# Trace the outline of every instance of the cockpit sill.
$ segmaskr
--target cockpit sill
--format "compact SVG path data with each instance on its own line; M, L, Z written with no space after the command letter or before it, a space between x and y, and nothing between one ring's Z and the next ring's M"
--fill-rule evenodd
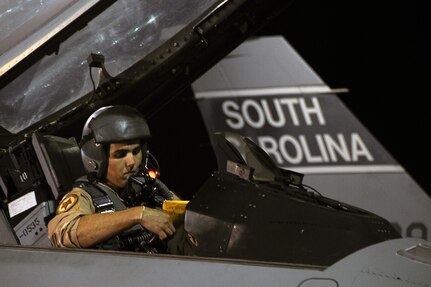
M227 258L217 257L193 256L165 254L151 254L139 252L127 251L116 251L110 250L71 248L56 248L32 246L0 244L0 250L10 250L16 252L22 252L41 253L59 255L63 258L70 254L87 254L92 256L95 255L109 255L127 257L168 260L189 261L212 263L222 263L227 264L242 265L266 267L277 267L293 269L305 269L310 270L323 271L330 266L311 265L283 262L263 261L244 259Z

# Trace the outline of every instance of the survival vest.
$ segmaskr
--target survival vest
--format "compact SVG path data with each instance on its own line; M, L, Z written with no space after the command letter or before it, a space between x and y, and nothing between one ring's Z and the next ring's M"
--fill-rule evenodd
M111 250L134 251L139 251L149 253L165 253L165 247L163 243L158 240L158 237L140 225L136 225L131 228L113 237L106 241L101 243L96 246L98 249ZM89 182L86 177L81 177L75 181L74 186L83 189L91 196L97 213L104 213L125 210L127 207L118 195L114 191L107 187L96 182L95 183Z

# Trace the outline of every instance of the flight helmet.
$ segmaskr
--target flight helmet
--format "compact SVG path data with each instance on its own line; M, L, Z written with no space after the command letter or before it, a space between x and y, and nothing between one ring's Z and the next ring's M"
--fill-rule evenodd
M146 144L151 135L148 125L142 114L132 107L124 105L118 105L116 106L110 106L102 107L95 111L87 120L83 128L81 142L80 142L82 162L90 179L94 179L101 180L105 179L107 171L109 159L109 147L111 143L115 143L130 142L134 140L140 140L143 147L142 153L146 155Z

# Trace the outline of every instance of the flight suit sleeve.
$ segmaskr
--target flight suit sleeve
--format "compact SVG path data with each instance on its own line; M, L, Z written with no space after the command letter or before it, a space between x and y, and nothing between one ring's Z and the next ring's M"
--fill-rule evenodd
M55 217L50 220L48 224L48 237L53 247L58 247L81 248L77 235L77 229L80 219L83 215L95 213L95 208L93 204L91 196L85 191L79 188L74 188L73 190L64 196L58 205Z

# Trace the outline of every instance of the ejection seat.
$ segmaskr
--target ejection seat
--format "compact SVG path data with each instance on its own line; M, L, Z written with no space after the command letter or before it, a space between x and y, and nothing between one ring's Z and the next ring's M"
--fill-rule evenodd
M55 200L56 199L72 189L73 184L76 178L85 175L85 170L81 159L80 150L75 138L72 137L68 139L51 135L45 135L43 136L37 133L33 133L32 138L32 143L38 159L46 179L51 189L52 194Z
M54 216L57 201L67 192L71 190L75 179L86 174L81 160L80 149L74 137L68 139L51 135L43 135L35 131L27 140L21 143L22 147L17 148L16 151L9 152L14 167L7 170L6 175L2 174L0 178L6 191L6 200L7 206L4 213L14 236L18 244L48 247L50 243L47 237L47 222ZM14 174L20 176L10 176Z

